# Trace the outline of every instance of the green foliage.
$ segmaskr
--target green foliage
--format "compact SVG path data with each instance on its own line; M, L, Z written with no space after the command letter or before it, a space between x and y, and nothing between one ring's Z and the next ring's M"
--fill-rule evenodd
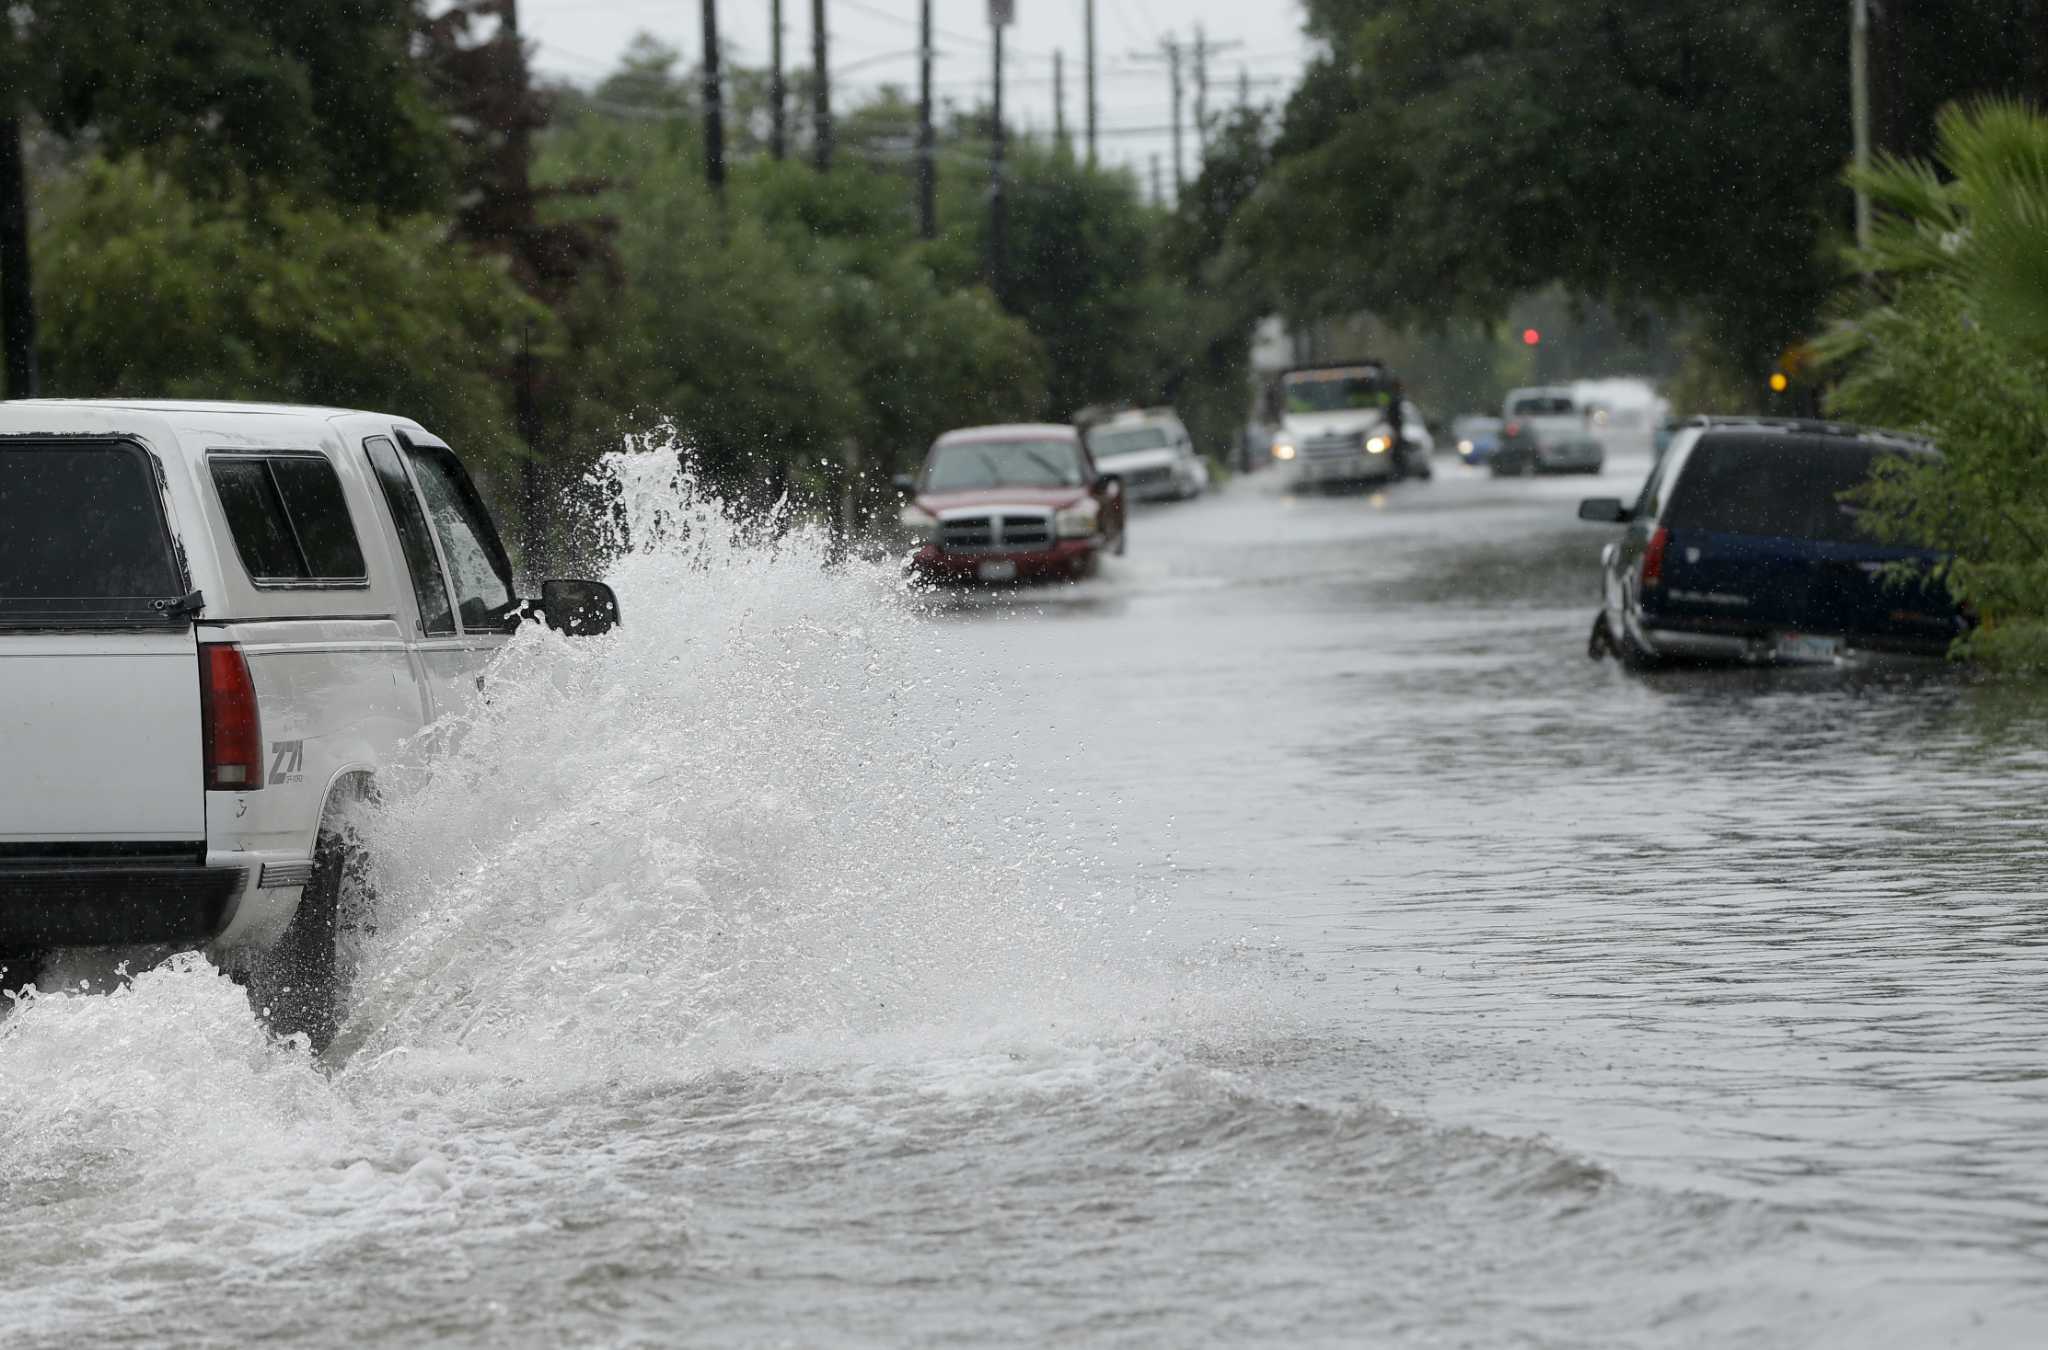
M420 15L415 0L204 0L21 0L9 7L16 38L0 87L20 89L52 130L116 158L139 151L173 170L188 187L218 199L250 183L328 195L353 207L405 213L436 205L446 186L447 138L407 49Z
M1833 182L1848 135L1840 5L1824 0L1680 0L1625 17L1609 0L1476 0L1453 7L1422 0L1315 0L1310 23L1332 46L1290 107L1276 174L1245 222L1252 239L1269 254L1294 310L1326 313L1365 308L1390 318L1498 317L1516 297L1556 282L1572 293L1632 306L1697 307L1723 349L1759 367L1807 329L1830 280L1822 250L1840 195Z
M1938 121L1937 164L1890 159L1855 179L1870 192L1877 215L1871 246L1853 260L1871 278L1857 305L1818 345L1843 375L1830 406L1842 415L1926 434L1945 451L1940 465L1890 471L1867 491L1874 517L1889 536L1953 551L1952 586L1981 616L1984 627L1966 644L1970 653L2007 667L2048 669L2048 354L2048 136L2048 118L2020 104L1994 102L1946 110Z
M733 158L724 202L705 187L697 86L676 50L642 39L594 89L534 92L489 0L352 0L279 6L254 0L20 0L0 66L72 156L42 171L35 251L51 393L209 395L381 406L417 415L488 458L553 469L557 486L626 433L668 420L726 482L859 494L915 463L939 431L977 422L1066 418L1085 403L1177 401L1212 450L1234 430L1246 402L1245 352L1265 291L1227 224L1265 170L1262 127L1232 126L1180 218L1143 205L1129 176L1081 170L1071 156L1019 139L1012 154L1010 282L999 304L986 282L986 118L957 118L940 143L943 237L917 239L909 145L915 110L896 92L840 112L838 168L818 176L800 161L807 124L800 78L789 102L792 160L779 164L758 153L766 126L763 72L729 69ZM514 391L532 394L531 454L506 433Z
M821 178L798 164L757 161L735 167L722 210L666 124L584 115L569 118L543 142L542 179L602 168L611 185L594 205L621 221L617 245L625 280L619 295L589 287L568 314L571 335L553 404L573 454L610 448L618 431L671 419L711 471L726 478L822 488L836 484L851 448L874 480L914 463L934 436L951 426L1035 414L1045 401L1042 355L1030 332L977 288L944 285L911 235L900 183L848 169Z
M525 320L547 321L499 272L445 246L443 224L425 217L382 225L347 218L330 206L278 197L199 202L167 175L132 160L90 163L49 192L34 247L41 279L41 356L47 392L57 396L137 396L237 398L363 407L416 416L484 460L513 454L502 371Z
M1152 213L1140 205L1130 178L1079 168L1045 147L1024 143L1011 146L1007 167L1008 247L1002 301L1042 341L1049 365L1048 402L1041 415L1063 420L1090 403L1157 397L1159 329L1148 324L1147 297L1140 290L1153 272ZM951 285L968 286L986 277L990 251L987 173L965 168L942 175L942 221L948 226L935 254Z

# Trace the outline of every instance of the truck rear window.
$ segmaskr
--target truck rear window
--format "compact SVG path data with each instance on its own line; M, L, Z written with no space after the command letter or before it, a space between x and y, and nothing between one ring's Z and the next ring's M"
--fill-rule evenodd
M164 517L157 475L144 450L130 443L110 442L19 442L0 445L0 617L0 623L39 623L76 620L109 622L162 621L164 605L183 596L185 586Z
M1841 499L1844 494L1868 481L1877 461L1902 452L1834 438L1817 436L1711 435L1703 438L1683 467L1665 521L1671 528L1844 543L1870 542L1870 536L1860 528L1857 508Z

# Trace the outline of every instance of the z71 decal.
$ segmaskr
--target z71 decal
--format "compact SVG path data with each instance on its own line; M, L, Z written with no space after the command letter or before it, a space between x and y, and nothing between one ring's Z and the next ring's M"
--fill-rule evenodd
M269 781L274 784L289 784L303 781L303 740L272 741L271 748L273 758L270 768Z

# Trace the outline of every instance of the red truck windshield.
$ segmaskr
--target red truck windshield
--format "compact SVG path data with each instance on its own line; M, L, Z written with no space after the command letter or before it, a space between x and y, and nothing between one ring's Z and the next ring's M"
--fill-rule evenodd
M1086 482L1076 445L1060 440L989 440L946 443L935 448L926 473L925 490L934 492L959 491L1001 487L1053 487L1082 486Z

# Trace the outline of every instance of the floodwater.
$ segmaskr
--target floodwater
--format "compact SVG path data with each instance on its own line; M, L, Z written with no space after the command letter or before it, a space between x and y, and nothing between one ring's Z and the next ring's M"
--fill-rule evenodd
M266 1038L235 985L188 957L111 995L39 994L0 1025L0 1334L8 1343L371 1342L770 1345L2033 1346L2048 1336L2048 932L2040 884L2048 763L2036 696L1935 669L1629 675L1584 657L1602 529L1572 520L1577 495L1630 491L1646 466L1621 461L1604 481L1495 481L1454 469L1377 496L1291 499L1262 477L1135 520L1130 555L1081 588L918 600L799 536L770 547L633 475L640 550L617 571L629 627L594 643L524 634L455 755L405 777L373 826L384 908L364 945L361 1003L328 1065Z

